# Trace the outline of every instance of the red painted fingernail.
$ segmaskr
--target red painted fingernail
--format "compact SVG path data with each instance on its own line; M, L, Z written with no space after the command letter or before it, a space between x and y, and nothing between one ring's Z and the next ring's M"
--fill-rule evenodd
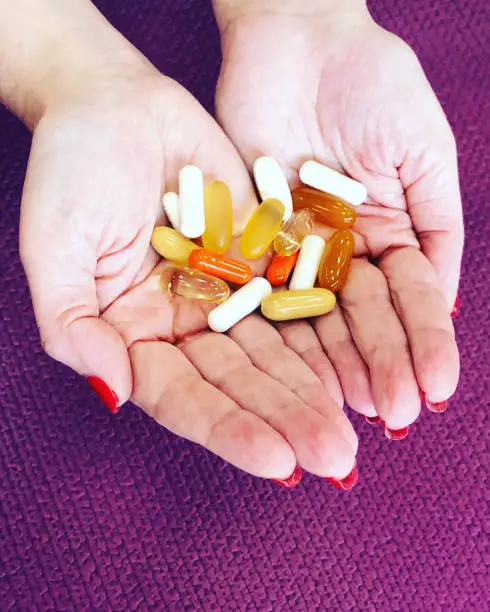
M451 316L451 318L453 318L457 317L459 313L460 303L459 299L459 295L457 295L456 298L453 308L450 314Z
M421 392L421 396L427 408L431 411L435 413L441 414L447 411L448 405L448 401L439 402L435 403L430 401L425 393Z
M119 410L118 403L119 399L116 393L100 378L91 376L87 378L87 382L98 395L102 401L106 406L112 414L116 414Z
M387 439L398 441L402 440L408 436L409 428L408 426L401 429L396 430L390 429L384 424L384 433Z
M301 468L298 466L296 466L292 474L287 478L283 480L277 479L271 479L276 483L285 488L291 489L297 486L301 482L303 474Z
M381 422L381 418L379 416L371 417L364 415L364 418L367 423L373 425L377 424L377 423Z
M340 480L335 478L327 477L324 479L326 480L338 488L345 491L351 490L357 483L359 479L359 475L357 465L355 465L352 471L344 478Z

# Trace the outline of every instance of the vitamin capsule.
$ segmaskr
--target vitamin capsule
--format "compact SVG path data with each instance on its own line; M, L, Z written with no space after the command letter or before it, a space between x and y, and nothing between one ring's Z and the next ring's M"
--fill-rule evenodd
M161 276L162 287L175 295L190 299L196 299L212 303L218 304L223 302L229 298L231 292L229 287L224 281L220 279L196 270L185 268L170 267L164 270Z
M309 235L304 239L299 252L299 256L293 274L290 285L290 290L309 289L314 286L318 271L325 247L325 242L321 237L314 235Z
M259 206L256 209L248 221L241 238L240 249L243 256L248 259L254 259L258 258L265 253L280 230L284 213L284 205L277 199L271 198L266 200Z
M280 286L286 283L289 276L297 261L299 252L298 251L288 256L281 256L276 254L273 258L267 270L266 276L272 286Z
M355 209L339 197L328 194L306 186L300 186L292 191L293 205L294 209L306 209L312 212L318 222L328 226L340 229L345 229L353 225L357 216Z
M281 291L271 294L262 301L261 308L262 314L267 318L274 321L283 321L302 318L306 318L323 315L329 312L335 307L336 299L334 294L329 290L318 288L311 288L313 289L286 291Z
M274 250L280 255L286 256L298 251L304 238L311 232L314 224L314 216L309 210L303 210L294 213L286 223L284 223L280 231L274 241Z
M287 221L291 215L293 208L290 190L286 179L277 161L270 157L264 156L255 160L253 167L253 172L256 185L262 200L273 198L277 199L282 202L284 206L283 221Z
M225 332L249 314L259 307L264 298L271 293L272 289L270 283L265 279L261 277L256 277L247 284L242 287L225 302L208 314L208 325L213 331L220 332Z
M230 246L232 238L233 215L231 194L227 185L220 181L214 181L206 186L204 194L205 220L205 230L202 237L204 247L217 253L222 254L226 252Z
M242 285L248 283L252 277L252 271L249 265L245 263L219 254L203 248L200 248L193 251L189 258L189 266L193 268L230 282L236 284Z
M192 251L198 248L196 244L184 237L175 230L165 226L161 226L154 228L151 239L151 245L161 256L174 262L187 264L190 255Z
M354 251L355 242L353 234L348 230L341 230L333 234L326 245L325 253L318 272L318 281L320 286L333 292L337 292L341 290L345 284L352 259Z
M334 170L315 161L311 160L306 162L301 166L299 174L302 182L310 186L343 199L353 205L359 205L364 202L367 196L367 190L365 186L358 182Z
M179 192L180 210L179 229L183 235L189 238L195 238L199 237L204 233L205 227L204 204L204 198L203 175L200 169L192 165L188 165L181 169L179 175Z
M179 198L176 192L167 192L164 196L162 202L166 215L169 221L175 230L179 231L179 225L180 211Z

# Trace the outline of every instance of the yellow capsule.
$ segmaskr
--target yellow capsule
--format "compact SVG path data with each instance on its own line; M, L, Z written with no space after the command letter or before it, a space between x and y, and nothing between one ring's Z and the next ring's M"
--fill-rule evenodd
M152 246L163 258L179 263L187 264L191 252L198 247L198 246L175 230L165 226L155 227L152 234L151 241Z
M335 307L336 301L335 295L329 290L318 288L300 290L282 291L271 294L262 301L261 308L262 314L267 318L274 321L283 321L295 319L313 317L323 315L329 312Z
M277 253L282 256L288 256L299 250L304 238L311 232L314 224L314 216L309 210L302 210L293 214L289 220L284 224L274 241L274 248Z
M259 206L258 206L248 221L242 236L240 244L240 249L243 256L248 259L254 259L258 258L265 253L280 230L285 209L283 204L278 200L274 198L268 198Z
M204 247L217 253L224 254L230 246L232 238L233 215L231 194L227 185L220 181L213 181L206 187L204 195L205 217L205 230L202 237Z
M223 280L193 269L170 266L163 271L161 275L161 283L164 290L168 290L171 293L189 299L195 299L204 301L209 303L218 304L227 300L231 292L229 287Z

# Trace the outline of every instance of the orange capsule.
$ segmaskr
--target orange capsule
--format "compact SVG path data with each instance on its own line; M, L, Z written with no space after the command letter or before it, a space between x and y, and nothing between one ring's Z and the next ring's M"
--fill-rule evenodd
M320 287L327 289L333 292L337 292L341 290L346 282L354 251L355 242L353 234L348 230L342 230L334 233L331 237L326 246L325 253L318 272L318 280Z
M248 283L252 277L252 271L249 265L245 263L214 252L204 248L198 248L192 252L189 258L189 266L195 269L212 275L232 283L242 285Z
M300 251L297 251L292 254L287 256L275 255L272 260L267 270L266 277L272 286L280 286L286 283L296 263Z
M293 205L295 210L302 209L308 209L314 214L317 221L325 225L340 229L345 229L351 226L356 221L357 214L353 207L349 205L346 201L336 196L322 192L306 186L300 186L292 191Z

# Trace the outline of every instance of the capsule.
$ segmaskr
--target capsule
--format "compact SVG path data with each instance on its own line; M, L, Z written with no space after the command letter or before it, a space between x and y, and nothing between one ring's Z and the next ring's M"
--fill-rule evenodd
M198 246L173 229L164 226L154 228L151 239L151 244L156 251L163 257L177 263L187 264L190 255L192 251L198 248Z
M294 210L304 209L309 210L315 217L318 222L328 226L340 229L345 229L353 225L357 217L355 209L339 197L328 194L306 186L300 186L293 190L292 194Z
M277 161L271 157L263 156L256 159L253 165L253 172L256 185L262 199L276 198L283 203L284 207L283 221L287 221L291 216L293 209L291 193L286 179Z
M267 270L266 276L268 281L270 282L272 286L280 286L286 283L297 261L299 253L297 250L296 252L288 256L275 255L272 260Z
M353 234L348 230L341 230L333 234L327 243L324 256L319 269L318 276L318 281L320 286L333 292L338 292L343 288L346 282L354 251L355 242Z
M314 223L314 216L309 210L303 210L294 213L288 221L284 223L280 231L274 241L274 248L277 254L285 256L290 255L299 250L300 246L304 239L312 230Z
M187 165L180 170L179 177L179 196L180 208L179 229L183 235L189 238L195 238L199 237L204 233L205 227L204 204L204 198L203 175L201 170L195 166L191 165Z
M243 256L248 259L254 259L258 258L265 253L280 230L284 213L284 205L277 199L271 198L266 200L259 206L256 209L248 221L241 238L240 249Z
M205 230L202 236L202 240L204 247L219 254L223 254L229 249L232 238L233 215L231 194L227 185L220 181L214 181L206 186L204 194L205 224Z
M309 235L304 240L301 246L298 259L290 283L290 289L295 290L313 288L325 247L325 242L321 237L314 235Z
M311 160L306 162L301 166L299 174L301 181L309 186L341 198L353 205L359 205L363 203L367 196L367 190L364 185L328 167L315 161Z
M323 315L331 311L335 307L336 299L334 294L330 290L319 288L314 288L310 289L302 290L279 291L270 295L263 300L261 306L262 314L267 318L274 321L282 321L319 316Z
M167 217L172 226L175 230L179 231L180 215L180 210L179 197L177 193L173 192L167 192L164 196L162 200L162 204L165 211Z
M220 332L225 332L260 306L261 302L271 293L272 289L270 283L265 279L261 277L255 277L231 296L228 300L211 311L208 316L208 325L213 331Z
M189 260L189 266L194 269L204 272L232 283L242 285L248 283L252 277L252 271L249 265L245 263L213 252L204 248L195 249L190 255Z
M161 275L161 279L162 287L174 295L180 296L189 299L195 299L214 304L219 304L225 301L229 298L231 291L229 287L223 280L193 269L174 267L172 266L164 270Z

